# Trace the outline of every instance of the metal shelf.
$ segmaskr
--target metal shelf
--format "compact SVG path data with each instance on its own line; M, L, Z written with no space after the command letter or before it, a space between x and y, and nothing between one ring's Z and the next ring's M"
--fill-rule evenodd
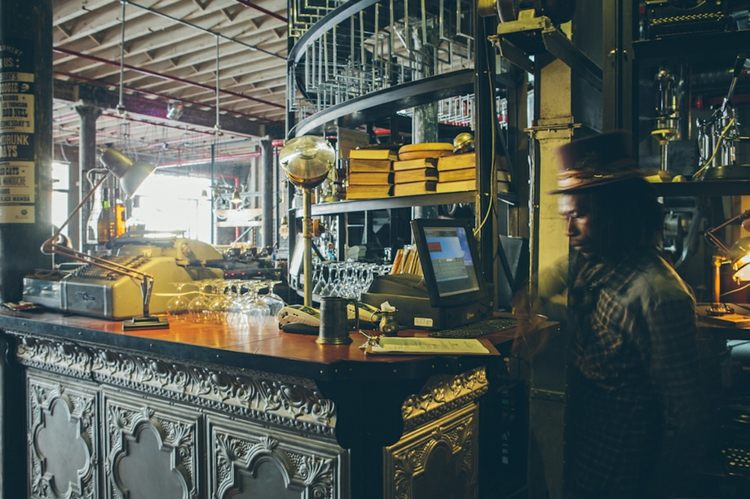
M474 84L474 76L472 68L426 78L381 90L333 106L300 121L294 128L294 135L299 136L322 130L327 125L334 123L347 127L353 127L369 121L394 114L400 110L471 92Z
M731 64L737 53L743 52L750 44L750 30L740 30L742 31L691 33L687 35L675 35L649 40L633 41L633 47L637 60L644 61L656 61L660 59L670 59L671 62L686 61L693 63L711 63L717 65Z
M682 196L716 196L739 195L750 195L750 180L716 180L712 181L674 182L652 183L659 196L671 197Z
M375 199L340 201L336 202L316 204L312 206L312 216L331 215L344 213L387 209L406 208L414 206L432 206L437 205L475 202L476 191L471 191L391 197ZM516 193L498 193L498 200L510 204L516 204ZM296 216L302 217L302 209L297 209Z

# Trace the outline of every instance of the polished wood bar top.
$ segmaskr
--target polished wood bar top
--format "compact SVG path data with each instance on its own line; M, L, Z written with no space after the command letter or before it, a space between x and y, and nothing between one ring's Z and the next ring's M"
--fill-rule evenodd
M124 331L122 322L53 313L28 313L4 311L0 314L0 329L44 336L97 345L115 347L178 358L182 360L220 364L243 368L266 370L323 379L344 377L361 378L388 378L421 377L434 371L456 372L491 362L502 362L499 356L434 356L366 355L360 347L365 341L365 337L357 332L351 332L352 343L348 345L318 345L315 341L317 336L281 332L274 323L261 328L256 327L234 328L218 323L199 323L179 318L171 319L169 329L148 329ZM481 341L495 353L494 347L512 341L517 333L513 328L482 337ZM424 332L406 331L400 334L406 336L427 334Z

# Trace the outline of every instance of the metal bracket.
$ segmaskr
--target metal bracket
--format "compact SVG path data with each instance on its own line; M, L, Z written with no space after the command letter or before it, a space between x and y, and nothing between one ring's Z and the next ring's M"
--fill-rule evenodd
M583 123L569 122L558 123L552 122L539 124L525 128L522 130L536 139L539 133L552 133L560 131L571 131L583 127Z
M578 72L597 90L602 90L602 70L582 52L574 46L568 37L558 28L554 25L549 17L543 16L535 16L533 8L519 12L519 20L498 23L497 35L489 37L490 41L497 47L503 57L507 58L511 63L528 72L534 69L534 65L529 58L533 54L537 62L540 55L547 54L562 61L572 69Z

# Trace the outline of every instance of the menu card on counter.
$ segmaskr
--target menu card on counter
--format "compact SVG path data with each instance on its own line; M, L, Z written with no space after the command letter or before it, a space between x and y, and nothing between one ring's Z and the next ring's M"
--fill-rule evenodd
M479 339L458 339L403 337L382 337L374 338L363 345L366 354L405 355L493 355L497 353L488 349Z

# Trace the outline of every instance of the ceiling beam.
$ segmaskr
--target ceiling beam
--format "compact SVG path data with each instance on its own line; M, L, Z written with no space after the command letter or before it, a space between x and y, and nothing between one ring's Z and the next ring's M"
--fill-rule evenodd
M55 79L54 84L54 98L74 103L83 100L91 102L103 109L114 110L118 103L118 93L104 88L86 84L81 84ZM225 131L244 136L259 137L267 135L275 135L283 128L283 124L264 124L250 121L246 118L238 118L228 115L221 115L220 120L221 128ZM128 112L165 120L168 101L159 99L149 99L136 95L125 94L123 98L125 107ZM216 120L215 111L211 110L207 111L191 107L185 107L179 122L202 127L213 128ZM178 123L171 119L170 124Z

